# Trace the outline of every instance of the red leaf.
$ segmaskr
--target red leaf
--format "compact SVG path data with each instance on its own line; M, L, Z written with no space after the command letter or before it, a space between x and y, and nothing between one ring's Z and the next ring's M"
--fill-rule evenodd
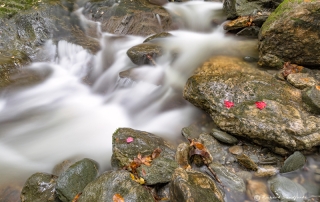
M224 103L225 107L229 109L230 108L234 106L234 103L230 101L225 100Z
M266 107L266 103L262 101L257 101L259 102L255 102L256 107L261 110L265 108Z
M128 144L132 142L133 142L133 137L128 137L126 140L126 141Z

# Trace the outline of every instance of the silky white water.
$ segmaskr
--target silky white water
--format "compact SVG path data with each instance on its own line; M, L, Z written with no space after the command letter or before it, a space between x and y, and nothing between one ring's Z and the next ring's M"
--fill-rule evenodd
M214 12L221 18L222 3L196 1L176 4L170 3L165 6L167 10L174 14L179 14L181 30L170 32L175 36L154 41L162 44L168 53L156 60L156 66L150 66L146 65L132 70L140 79L135 81L128 78L120 78L118 73L135 67L126 54L127 50L133 46L142 43L145 38L136 36L117 36L107 33L99 33L99 24L97 24L97 35L102 49L94 56L80 46L63 41L54 44L48 40L41 53L41 62L36 62L25 68L29 68L40 73L50 72L49 76L39 84L23 88L4 90L0 94L0 185L19 180L24 180L34 172L50 172L55 165L63 160L70 159L92 158L98 162L102 169L108 169L112 152L112 134L118 127L129 127L150 132L168 139L173 142L181 136L181 128L186 126L193 122L201 112L193 106L182 99L182 89L187 79L198 66L211 56L215 54L230 54L242 56L249 54L235 48L239 45L235 39L225 36L221 29L212 27L209 20ZM166 107L178 100L180 105L173 107ZM173 60L171 52L179 52L178 57ZM255 42L249 41L247 46L251 46Z

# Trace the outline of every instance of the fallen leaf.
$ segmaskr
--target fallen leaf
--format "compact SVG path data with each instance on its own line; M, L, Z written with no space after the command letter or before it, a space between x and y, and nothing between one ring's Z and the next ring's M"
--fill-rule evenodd
M127 143L129 144L129 143L133 142L134 138L133 140L133 137L128 137L126 140Z
M225 107L229 109L234 106L234 103L230 101L225 100L224 103Z
M114 195L113 198L113 202L124 202L124 198L119 194L118 193Z
M285 62L283 66L282 76L283 75L286 79L288 75L294 73L298 73L302 71L304 67L303 66L295 65L297 64L292 64L289 62Z
M262 101L257 101L259 102L255 102L256 107L261 110L265 108L266 107L266 103Z
M192 139L191 142L190 146L193 146L198 149L201 150L205 149L205 147L202 143L198 142L197 142Z
M82 193L81 192L79 193L73 198L72 202L77 202Z
M137 177L131 173L130 174L131 179L140 184L145 184L145 180L144 179L140 177L141 178Z
M155 149L151 155L152 159L153 159L157 158L160 154L161 153L161 149L160 148L156 148L158 149Z

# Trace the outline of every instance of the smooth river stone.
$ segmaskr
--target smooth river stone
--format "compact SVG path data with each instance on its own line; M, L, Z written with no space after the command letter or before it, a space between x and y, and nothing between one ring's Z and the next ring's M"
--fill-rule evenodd
M212 130L210 134L218 140L224 143L229 144L236 144L238 142L237 138L234 137L222 131L216 129L212 129Z
M283 173L294 171L303 167L306 161L306 159L304 155L301 152L297 151L290 155L284 162L284 164L281 169L280 172Z

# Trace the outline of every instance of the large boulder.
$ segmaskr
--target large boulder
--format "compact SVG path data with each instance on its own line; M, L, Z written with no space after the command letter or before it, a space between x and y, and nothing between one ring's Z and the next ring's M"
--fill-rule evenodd
M261 28L259 35L259 54L260 56L259 65L267 67L280 68L282 67L284 62L289 62L305 66L313 66L320 67L320 51L319 53L320 41L319 23L320 18L319 13L320 5L320 1L303 1L285 0L268 18Z
M196 106L202 108L210 114L216 124L223 130L231 134L251 139L256 143L270 148L274 151L280 154L285 154L289 151L302 150L308 150L315 146L320 145L320 118L306 111L302 99L302 94L300 90L293 87L284 81L278 80L270 74L264 71L259 70L252 64L247 63L240 59L229 57L217 56L204 63L187 82L184 91L184 97ZM263 101L267 106L263 109L260 104L256 105L258 101ZM229 104L224 101L231 101L235 104L231 109Z

